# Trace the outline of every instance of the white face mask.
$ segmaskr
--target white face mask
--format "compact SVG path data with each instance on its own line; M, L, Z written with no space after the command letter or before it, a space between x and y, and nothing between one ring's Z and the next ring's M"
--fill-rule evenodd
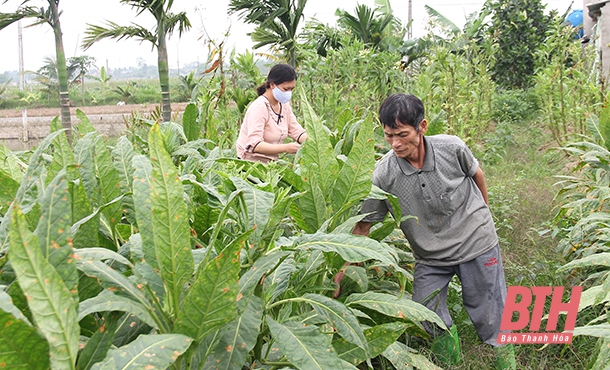
M292 95L292 91L284 91L280 89L277 86L273 88L272 92L275 99L282 104L287 102L290 101Z

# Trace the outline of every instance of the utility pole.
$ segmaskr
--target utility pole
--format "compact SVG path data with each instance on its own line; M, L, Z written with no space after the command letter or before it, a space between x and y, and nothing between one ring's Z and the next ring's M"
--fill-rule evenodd
M23 49L23 45L22 28L21 21L18 21L18 37L19 59L19 87L22 92L25 84L24 77L24 68ZM29 139L28 131L27 118L27 108L23 108L22 111L23 138L23 141L27 143Z
M413 22L412 15L412 0L409 0L408 3L408 25L407 38L410 39L412 38L412 27L413 29L412 20Z

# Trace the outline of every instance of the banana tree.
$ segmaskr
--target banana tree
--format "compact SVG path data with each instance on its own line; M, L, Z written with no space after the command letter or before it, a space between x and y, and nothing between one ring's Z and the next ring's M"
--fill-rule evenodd
M171 0L120 0L122 4L130 5L137 10L137 15L148 12L156 19L156 27L152 31L140 25L134 24L130 26L121 26L109 20L105 26L87 24L86 35L82 45L85 50L100 40L108 38L117 40L133 38L151 43L153 49L157 49L158 63L158 70L161 90L162 112L163 121L168 122L171 118L171 108L169 78L169 70L167 44L167 39L177 27L180 36L192 27L185 11L175 14L170 12L175 1Z
M23 0L15 12L11 13L0 13L0 30L22 19L29 18L35 19L31 26L46 24L50 25L53 30L56 49L56 56L57 70L59 85L59 91L61 114L61 120L63 128L67 130L68 139L70 140L72 126L71 126L70 103L68 87L68 76L66 62L60 19L59 0L48 0L48 8L42 7L35 7L29 6L30 0Z
M260 0L253 1L247 0L231 0L228 9L230 14L239 13L240 17L247 23L258 25L251 34L252 40L258 43L253 46L257 48L269 45L274 45L286 52L289 62L292 66L296 65L297 33L300 21L304 18L304 9L308 0L272 0L268 1Z

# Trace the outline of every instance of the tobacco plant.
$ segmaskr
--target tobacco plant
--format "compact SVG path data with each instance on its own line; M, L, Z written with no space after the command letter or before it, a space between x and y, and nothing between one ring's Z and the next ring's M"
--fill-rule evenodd
M561 189L558 195L560 207L555 219L557 226L555 231L561 238L558 244L558 250L573 260L561 267L558 271L584 270L588 277L586 282L590 287L583 291L579 306L579 312L594 307L601 313L585 324L574 328L574 336L583 335L599 337L597 348L598 357L591 363L592 368L600 369L606 366L610 357L610 323L607 315L610 299L610 255L609 251L610 241L610 210L607 205L610 194L610 108L606 106L599 117L592 117L588 122L590 137L583 137L581 141L569 143L562 149L579 159L572 176L561 176Z
M123 135L112 145L98 133L80 111L72 148L56 120L51 133L32 154L24 174L7 151L3 151L0 172L1 221L0 226L0 326L0 364L35 369L131 369L154 368L191 369L225 369L294 367L304 369L355 369L358 364L372 368L377 356L386 357L397 369L435 366L405 344L405 335L425 336L421 321L442 322L433 312L410 300L404 289L411 276L403 267L408 254L386 241L397 221L388 220L375 239L351 235L358 204L365 196L388 196L372 189L370 175L375 162L372 123L359 122L359 128L332 147L326 130L305 101L305 123L310 136L294 163L262 165L225 157L222 151L194 133L199 117L194 105L188 108L182 123L153 124L144 143L135 144ZM350 261L340 299L331 298L336 287L331 279Z

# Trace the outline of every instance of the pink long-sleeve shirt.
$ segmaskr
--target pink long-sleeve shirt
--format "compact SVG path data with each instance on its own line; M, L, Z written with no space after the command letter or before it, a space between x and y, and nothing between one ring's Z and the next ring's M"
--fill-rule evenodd
M295 142L305 131L302 126L298 123L289 103L281 104L281 113L279 116L273 110L269 102L265 96L261 95L251 103L246 112L236 144L237 157L251 161L259 161L264 163L278 159L278 155L269 155L258 153L253 153L254 148L260 143L264 142L272 144L282 144L287 137L291 137Z

